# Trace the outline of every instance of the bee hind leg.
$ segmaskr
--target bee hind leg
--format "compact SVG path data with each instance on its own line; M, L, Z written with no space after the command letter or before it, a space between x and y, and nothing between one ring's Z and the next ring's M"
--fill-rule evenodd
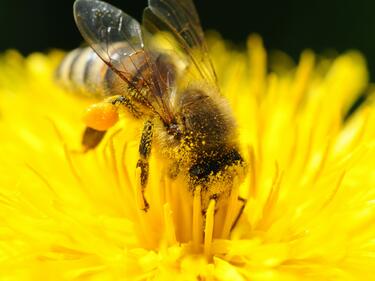
M83 152L87 152L89 150L93 149L98 146L98 145L102 140L106 132L107 131L101 131L88 127L86 127L82 137L81 144L83 148Z
M108 98L102 102L94 104L87 108L86 112L84 116L84 120L87 126L83 134L81 143L85 152L92 149L96 148L102 140L107 130L114 125L115 125L118 120L118 110L121 108L125 108L133 117L137 119L141 117L141 113L139 111L129 98L121 95L117 95Z
M140 178L141 193L143 202L143 206L142 210L147 211L149 208L149 204L145 197L145 192L147 185L149 173L149 157L151 153L152 140L153 136L153 124L151 120L147 120L144 125L140 142L139 147L139 153L140 157L137 163L136 167L141 169Z
M121 95L118 95L116 96L111 97L105 101L108 102L118 108L121 107L125 108L135 119L138 119L142 117L142 114L133 102L133 101L125 96Z

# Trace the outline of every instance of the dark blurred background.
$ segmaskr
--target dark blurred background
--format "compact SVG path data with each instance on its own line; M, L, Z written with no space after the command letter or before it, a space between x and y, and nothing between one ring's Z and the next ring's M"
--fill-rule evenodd
M358 49L366 55L373 81L375 77L375 0L318 0L314 1L288 0L275 1L231 0L222 1L216 0L195 0L204 29L214 29L220 32L224 38L231 40L239 45L243 44L249 33L259 33L263 38L268 49L281 49L297 59L302 50L310 48L318 52L322 52L331 49L341 52L350 49ZM11 48L15 48L26 54L36 51L45 51L51 48L71 49L79 45L83 41L75 26L72 14L72 0L0 0L0 51ZM119 7L139 20L147 0L107 0L112 4Z

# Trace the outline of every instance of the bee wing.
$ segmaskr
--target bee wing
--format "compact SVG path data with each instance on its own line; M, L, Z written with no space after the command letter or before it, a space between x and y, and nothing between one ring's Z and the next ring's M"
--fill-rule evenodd
M108 67L127 83L132 89L138 92L137 97L142 99L142 103L149 107L166 121L168 121L171 117L169 106L163 99L160 79L157 76L158 70L152 58L144 48L144 44L140 24L134 19L119 9L107 3L96 0L76 0L74 4L74 17L79 30L86 41ZM146 85L140 88L128 78L131 71L140 67L131 59L132 55L140 51L144 52L146 58L143 67L149 68L151 73L156 73L147 78L143 77ZM111 50L115 44L121 42L126 43L127 47L115 51ZM125 63L123 63L125 57L131 58Z
M211 61L208 54L208 50L198 15L192 0L149 0L148 4L148 8L145 9L143 17L143 26L152 33L156 33L159 31L166 31L172 35L179 46L187 56L189 63L189 67L193 67L200 78L208 82L217 87L217 78Z
M143 49L143 42L139 23L134 19L120 10L104 2L93 0L77 0L74 4L74 17L78 28L85 40L105 63L114 71L120 75L127 72L126 66L122 64L121 58L125 56L129 56L138 51ZM122 53L110 53L111 44L125 41L130 45L127 51Z

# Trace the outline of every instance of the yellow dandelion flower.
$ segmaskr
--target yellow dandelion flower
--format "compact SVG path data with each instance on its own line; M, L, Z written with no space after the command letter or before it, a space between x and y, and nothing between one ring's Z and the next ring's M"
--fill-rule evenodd
M224 207L215 212L214 200L210 204L204 221L201 215L199 191L190 194L179 180L171 181L163 173L163 163L156 153L152 154L147 195L151 208L147 213L141 211L136 168L138 143L141 128L138 123L124 118L112 129L98 148L85 154L77 152L84 124L78 121L85 107L93 102L64 92L53 80L53 72L62 56L58 51L48 55L33 54L25 59L12 50L0 57L0 151L0 280L368 280L375 275L375 149L375 103L370 99L346 119L346 114L357 97L368 89L367 70L363 57L358 52L349 52L334 59L318 58L310 51L304 52L295 68L285 65L279 54L269 64L260 37L253 36L248 39L248 52L233 51L215 36L210 39L211 51L223 93L229 101L237 119L242 151L249 168L244 182L235 182L235 189ZM247 204L235 228L231 229L239 209L238 194L247 199Z

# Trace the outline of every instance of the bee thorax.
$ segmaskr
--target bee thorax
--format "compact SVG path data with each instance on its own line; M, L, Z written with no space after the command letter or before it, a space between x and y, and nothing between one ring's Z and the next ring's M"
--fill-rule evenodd
M214 98L201 90L197 89L187 89L181 96L179 102L181 125L183 128L185 140L192 148L200 151L203 150L213 150L223 145L220 144L230 144L235 142L235 127L234 120L228 106L225 101L221 99L218 95Z

